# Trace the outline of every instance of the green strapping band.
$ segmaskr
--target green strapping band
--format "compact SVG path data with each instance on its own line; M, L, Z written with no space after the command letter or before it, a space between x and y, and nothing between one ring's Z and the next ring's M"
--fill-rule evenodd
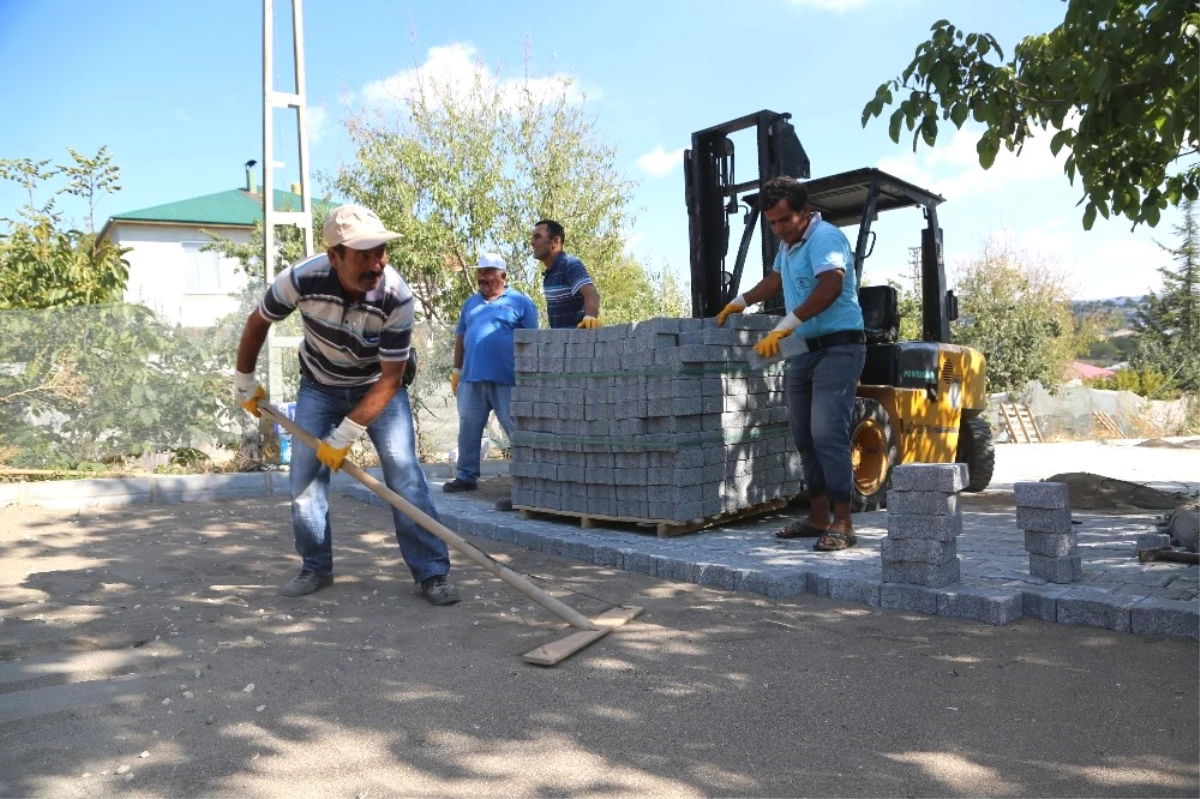
M575 379L597 377L667 377L717 375L734 375L765 376L784 373L784 369L780 364L763 369L755 369L747 365L732 366L726 365L685 365L678 368L667 368L655 369L593 372L525 373L517 373L517 382L559 379Z
M736 433L723 432L703 435L698 438L668 441L648 439L644 437L636 439L616 439L609 437L575 436L517 431L514 446L523 446L530 442L536 443L577 444L663 450L705 445L718 443L728 445L763 439L780 432L790 432L790 425L786 422L746 429Z

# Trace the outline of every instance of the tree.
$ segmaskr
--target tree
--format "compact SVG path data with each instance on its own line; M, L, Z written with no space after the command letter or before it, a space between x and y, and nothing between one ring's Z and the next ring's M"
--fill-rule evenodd
M661 290L640 263L623 253L625 233L634 221L627 202L633 184L618 173L615 149L604 141L596 125L573 100L573 81L557 76L507 81L478 61L466 82L418 75L394 114L358 112L346 122L357 160L341 167L330 179L335 193L375 209L388 226L406 237L391 247L389 258L416 293L424 320L453 324L465 299L476 290L471 266L482 252L499 252L509 265L509 282L543 305L539 269L530 259L528 241L533 222L545 217L564 224L567 250L585 260L601 293L605 320L621 321L653 315L662 304Z
M899 100L890 118L889 136L898 143L902 124L913 133L914 151L920 139L932 147L938 136L939 118L961 128L969 117L987 127L977 145L980 166L991 168L1001 145L1018 153L1036 129L1055 129L1049 145L1054 154L1068 149L1063 168L1071 182L1082 179L1083 227L1090 230L1097 214L1124 216L1136 224L1157 225L1162 209L1200 196L1200 166L1194 157L1200 150L1198 62L1200 14L1193 0L1068 0L1064 21L1050 32L1021 39L1008 62L996 38L986 33L965 33L944 19L933 24L930 40L917 45L915 56L899 77L881 85L862 113L862 126Z
M1147 367L1169 376L1171 385L1185 391L1194 392L1200 389L1200 229L1196 217L1196 209L1189 200L1183 203L1183 221L1174 227L1180 242L1173 248L1162 247L1172 254L1178 268L1160 267L1164 288L1149 297L1137 313L1134 322L1137 345L1132 361L1135 366Z
M106 148L102 147L95 157L89 158L68 147L73 163L50 168L50 161L34 161L28 158L0 159L0 178L19 183L28 193L29 203L18 211L18 219L0 219L8 223L9 231L0 235L0 309L61 307L120 302L128 276L128 265L123 256L129 250L98 239L94 226L95 203L100 195L119 191L119 168L112 164ZM88 206L88 230L70 227L57 207L57 199L64 194L80 197ZM53 191L51 199L39 208L36 203L37 192L49 181L58 176L67 178L66 185Z
M1059 271L1036 256L1019 250L1003 239L993 237L986 241L980 254L959 270L956 289L960 302L960 319L954 324L952 332L954 343L973 347L985 355L989 392L1021 390L1031 380L1038 380L1048 388L1058 385L1077 347L1069 304L1070 297Z

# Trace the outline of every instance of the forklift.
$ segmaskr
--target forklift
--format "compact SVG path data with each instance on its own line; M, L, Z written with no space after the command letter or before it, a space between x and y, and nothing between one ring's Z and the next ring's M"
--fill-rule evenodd
M859 383L852 420L853 512L885 509L894 466L911 463L965 463L969 471L968 491L981 492L991 483L995 455L990 426L982 414L986 406L986 363L980 351L950 343L950 322L958 318L957 298L946 287L941 231L936 210L945 198L877 169L865 168L810 180L810 163L787 114L765 110L694 133L691 148L684 152L685 193L688 212L693 318L713 317L739 294L752 236L759 229L763 277L771 271L779 244L757 203L759 188L774 176L789 175L805 182L811 204L824 220L840 227L858 225L854 264L866 331L867 357ZM870 227L880 212L920 207L925 221L920 240L921 341L899 341L900 320L897 289L889 285L862 286L863 263L874 252L875 234ZM735 147L730 135L753 127L757 137L757 178L739 183L735 177ZM732 268L726 269L731 230L730 219L741 212L743 229ZM781 295L763 304L762 313L786 314Z

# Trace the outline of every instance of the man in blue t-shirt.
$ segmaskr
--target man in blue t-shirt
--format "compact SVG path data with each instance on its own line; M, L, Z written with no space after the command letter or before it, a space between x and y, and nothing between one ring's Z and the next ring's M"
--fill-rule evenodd
M602 327L599 318L600 295L581 260L564 252L565 230L557 221L543 219L535 223L530 242L534 257L544 265L543 285L550 328L578 328L591 329Z
M505 433L511 438L515 428L509 412L512 388L515 383L514 330L519 328L534 329L538 328L538 311L532 300L520 292L506 286L506 263L498 254L488 253L481 257L476 267L478 291L465 302L457 324L451 387L457 399L459 418L457 476L443 485L443 491L451 493L476 490L480 473L481 441L489 414L494 413ZM499 510L512 510L511 499L501 499L496 504Z
M851 421L857 386L866 358L863 314L858 303L854 256L847 238L838 227L822 220L809 202L806 186L790 176L780 176L767 181L758 198L765 217L781 243L770 275L728 304L717 317L719 325L730 315L783 292L788 314L754 349L765 358L779 354L779 340L797 331L805 338L808 351L788 360L786 390L793 438L802 458L802 466L810 504L808 517L775 534L781 538L818 536L814 549L821 551L844 549L857 543L850 516L854 477L851 460Z

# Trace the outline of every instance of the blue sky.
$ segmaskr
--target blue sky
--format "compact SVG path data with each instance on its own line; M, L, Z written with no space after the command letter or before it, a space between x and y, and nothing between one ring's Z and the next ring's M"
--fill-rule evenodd
M311 152L314 170L329 170L349 155L340 127L339 97L349 92L360 101L367 86L414 69L457 69L476 56L510 76L520 76L527 42L534 75L565 73L575 78L599 127L619 151L621 168L639 183L630 200L638 213L627 246L650 264L688 273L687 223L680 163L692 132L764 108L790 113L817 176L876 165L946 196L940 211L948 270L977 252L988 235L1001 235L1062 271L1076 297L1088 298L1140 293L1159 286L1156 268L1170 261L1154 242L1172 243L1173 211L1153 230L1100 220L1091 232L1081 230L1078 188L1071 187L1043 141L1033 143L1019 159L1004 153L988 173L976 165L973 122L954 136L948 127L934 150L889 141L884 117L862 128L859 115L879 84L901 72L935 20L945 17L965 29L992 32L1009 51L1021 36L1053 28L1065 12L1061 0L1010 0L1006 3L953 0L720 0L580 3L518 2L404 3L381 0L306 0L304 22L309 104L314 109ZM123 191L100 204L97 217L241 186L245 160L261 160L261 6L257 0L209 0L205 4L140 0L0 0L0 72L6 76L7 123L0 127L0 157L67 158L66 146L90 153L107 144L122 170ZM876 250L865 266L868 280L880 282L903 271L907 247L919 243L920 214L913 209L880 217ZM9 216L25 199L16 186L0 185L0 216ZM279 186L293 180L294 159L285 158Z

